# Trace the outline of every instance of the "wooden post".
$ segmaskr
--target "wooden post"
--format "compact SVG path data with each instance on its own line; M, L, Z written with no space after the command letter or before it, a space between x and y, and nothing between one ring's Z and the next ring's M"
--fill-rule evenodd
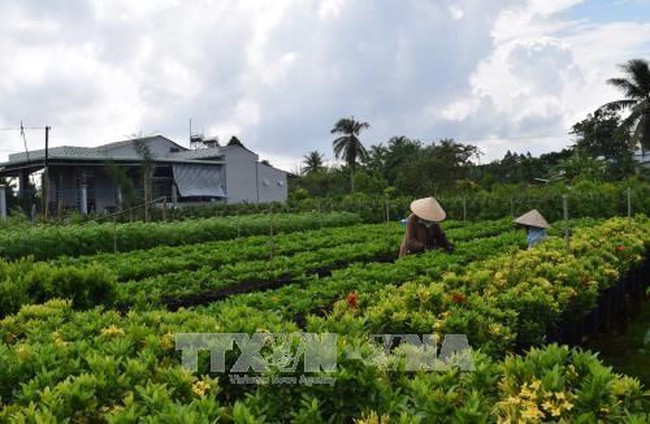
M463 207L463 223L467 222L466 221L467 215L467 213L466 196L467 195L463 195L462 205Z
M63 181L62 173L58 171L58 176L57 193L56 198L57 196L57 222L61 222L63 218L63 207L62 203Z
M6 186L4 185L0 185L0 220L1 218L3 222L7 220L6 193Z
M628 219L631 219L632 215L631 196L631 189L629 186L627 189L627 215Z
M389 199L386 199L385 203L386 219L385 227L386 231L385 230L386 238L386 244L389 245L390 243L390 204Z
M270 229L269 227L270 235L270 266L273 267L274 251L274 220L273 207L271 204L270 209Z
M320 198L317 202L319 226L322 231L323 225L322 214L322 210Z
M569 221L568 198L566 194L563 194L562 198L563 202L563 210L565 230L565 237L567 252L571 251L570 250L570 236Z
M113 218L114 229L113 232L113 241L114 253L117 253L117 234L116 236L117 230L117 215L114 215Z
M388 198L385 203L386 217L386 221L389 222L390 222L390 204Z
M163 207L162 214L163 222L166 222L166 214L167 204L166 197L167 196L163 197Z
M171 190L171 200L174 208L178 207L177 206L178 200L178 194L177 187L175 183L172 183Z
M49 135L50 127L46 125L45 130L45 147L43 181L43 208L45 220L47 221L49 216L48 214L49 204L49 160L48 156L49 142Z

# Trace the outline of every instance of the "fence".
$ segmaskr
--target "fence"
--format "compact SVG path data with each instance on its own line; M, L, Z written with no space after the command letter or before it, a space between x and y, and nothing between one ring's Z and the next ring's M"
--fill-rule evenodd
M468 220L496 219L508 216L517 216L531 209L538 209L550 222L564 219L564 202L566 202L572 218L586 217L603 218L640 213L650 214L650 184L643 183L628 186L623 184L596 186L585 189L563 190L552 188L526 190L518 193L502 194L484 192L437 196L449 219ZM120 210L111 209L98 211L92 208L87 208L88 215L80 214L80 210L59 210L50 213L50 219L60 222L109 219L118 222L128 222L138 220L160 221L267 213L272 209L275 213L320 212L346 211L359 214L364 222L376 223L403 218L409 214L410 197L394 197L355 195L338 198L309 198L298 200L292 199L285 203L257 204L228 204L221 202L194 204L170 202L171 198L161 197L146 203L141 202ZM0 217L5 218L7 211L16 201L8 196L4 203L0 200ZM37 205L35 210L27 208L29 215L40 212Z

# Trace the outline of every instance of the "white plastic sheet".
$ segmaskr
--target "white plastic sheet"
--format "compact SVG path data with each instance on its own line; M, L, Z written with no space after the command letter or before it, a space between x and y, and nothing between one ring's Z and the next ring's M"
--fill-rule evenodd
M173 164L173 170L174 180L178 188L180 195L184 197L225 197L224 183L222 175L222 166L206 165L184 164Z

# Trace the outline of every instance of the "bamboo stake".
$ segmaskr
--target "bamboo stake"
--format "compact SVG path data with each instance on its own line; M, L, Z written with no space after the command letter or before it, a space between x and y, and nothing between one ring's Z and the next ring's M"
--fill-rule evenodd
M570 252L570 236L569 221L568 198L566 194L563 194L562 198L563 202L563 210L565 230L565 237L567 252Z
M627 187L627 215L628 219L631 219L632 215L631 195L631 191L630 187Z
M463 209L463 222L465 225L467 214L466 196L466 195L463 195L463 199L462 203Z
M274 251L274 220L273 207L271 204L270 209L270 264L271 268L273 267Z

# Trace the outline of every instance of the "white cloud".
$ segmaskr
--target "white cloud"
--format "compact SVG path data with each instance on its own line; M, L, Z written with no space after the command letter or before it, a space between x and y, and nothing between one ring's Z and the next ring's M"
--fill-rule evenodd
M458 5L453 4L449 6L449 10L451 15L454 20L458 20L462 18L464 14L463 9L458 6Z
M319 2L304 0L204 0L195 2L104 0L59 2L25 1L0 3L0 99L0 126L16 126L21 119L34 125L52 125L52 144L93 145L138 133L159 132L187 144L187 122L191 116L196 129L226 141L233 134L274 163L291 163L314 149L331 156L331 127L338 118L353 115L372 124L361 138L367 144L382 142L397 134L431 141L445 137L479 142L497 156L501 149L531 146L541 151L562 146L567 128L594 108L618 95L603 82L618 73L615 65L633 57L644 57L650 46L650 25L630 22L592 23L587 16L570 16L566 13L578 1L504 0L481 2L470 0L326 0ZM19 152L22 143L16 134L0 133L2 145ZM632 1L620 7L635 7Z
M320 6L318 10L318 15L320 19L324 20L331 19L335 19L339 17L343 8L345 7L346 0L322 0Z
M500 157L508 150L519 148L537 153L565 147L572 142L568 132L572 125L612 98L612 90L604 81L617 73L614 65L634 57L643 57L643 51L650 43L650 26L634 23L619 23L599 25L565 19L562 12L574 5L576 1L545 2L535 0L503 11L496 20L492 35L495 43L492 53L478 64L470 79L472 88L465 95L448 102L438 115L439 119L451 121L464 126L463 134L469 139L475 139L486 148L489 160ZM492 133L498 141L491 140L479 141Z

